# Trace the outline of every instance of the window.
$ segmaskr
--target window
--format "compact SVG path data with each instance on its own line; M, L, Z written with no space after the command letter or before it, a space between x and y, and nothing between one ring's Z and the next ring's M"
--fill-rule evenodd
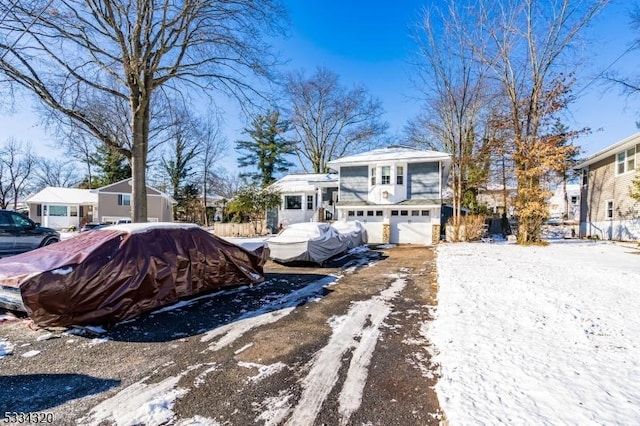
M118 194L118 205L125 206L130 206L131 204L131 194Z
M576 196L571 196L571 204L577 204L578 200L578 197Z
M390 184L391 182L391 167L389 166L382 166L381 169L381 184Z
M617 169L616 167L617 174L621 174L635 170L635 159L636 151L635 146L625 151L618 153L616 157L617 159Z
M377 211L376 212L376 216L380 217L383 216L383 211L379 210Z
M396 184L399 185L403 185L404 179L404 170L403 166L397 166L396 169Z
M58 206L52 205L50 206L49 207L49 216L63 217L67 216L67 206Z
M367 216L374 216L374 211L370 210L367 211Z
M401 216L408 216L408 211L406 210L401 210L400 213Z
M614 208L614 204L613 201L607 201L606 204L606 219L613 219Z
M372 186L376 185L376 168L371 168L371 184Z
M398 210L392 210L391 212L391 216L398 216Z
M29 228L33 226L33 224L31 221L20 214L16 213L12 214L11 215L14 225L20 228Z
M430 214L429 210L422 210L421 212L421 216L430 216Z
M314 196L312 195L307 195L307 210L313 210L314 208Z
M285 196L285 209L290 210L298 210L302 209L302 196L298 195L296 196Z
M76 206L70 206L70 216L75 217L79 216L78 215L78 207Z
M362 211L357 211L356 214L358 216L363 216L364 214L364 212Z
M411 212L411 216L418 216L420 215L420 211L416 210L412 210Z
M348 211L348 216L352 217L356 214L355 213L354 211Z
M41 217L42 215L42 206L41 204L37 204L36 207L36 216Z

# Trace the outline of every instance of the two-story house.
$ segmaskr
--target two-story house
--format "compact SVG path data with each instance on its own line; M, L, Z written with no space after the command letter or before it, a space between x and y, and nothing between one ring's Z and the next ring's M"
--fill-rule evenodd
M612 240L640 240L640 203L632 198L630 194L633 180L639 169L640 133L637 133L592 155L575 168L581 171L582 178L580 200L580 236Z
M401 146L391 146L363 153L338 159L328 163L330 168L338 171L339 181L336 208L338 220L343 221L357 220L363 223L367 230L370 243L405 243L429 245L436 243L440 236L443 191L446 186L451 163L450 155L442 152L422 150Z
M87 189L47 187L26 199L25 203L29 206L29 218L46 226L59 229L74 227L78 230L83 222L95 222L116 223L122 220L131 220L131 197L132 193L131 178L96 189ZM173 206L176 202L173 198L152 187L147 186L147 205L149 222L173 222Z

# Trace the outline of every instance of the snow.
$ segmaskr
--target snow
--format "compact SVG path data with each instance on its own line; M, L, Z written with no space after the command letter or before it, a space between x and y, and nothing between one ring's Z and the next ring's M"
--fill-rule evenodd
M148 232L155 229L190 229L197 228L202 229L199 225L191 223L158 222L153 223L132 223L113 225L106 228L98 229L91 232L104 231L112 231L114 230L126 232L132 234Z
M280 362L268 365L264 365L255 363L240 361L242 362L238 362L238 366L245 368L254 369L258 369L258 374L254 376L249 377L248 381L255 384L259 382L265 378L270 376L278 372L287 367L284 363Z
M73 270L72 266L67 268L59 268L51 271L52 274L59 275L66 275L70 274Z
M38 350L30 350L32 351L28 351L23 354L22 353L22 357L27 358L31 358L36 356L40 354L42 352Z
M102 402L92 409L88 417L81 420L80 424L98 425L111 420L119 426L132 426L142 424L164 424L174 418L173 407L175 400L186 394L188 390L176 387L182 375L169 377L159 383L149 384L145 383L149 378L147 377L127 387L112 397ZM184 424L213 424L211 423L180 423Z
M450 424L640 424L640 319L640 259L638 250L609 243L568 242L558 241L546 247L522 247L509 244L444 244L438 247L437 260L439 286L436 318L430 326L423 326L423 332L436 349L432 362L440 365L440 377L436 389L441 406Z
M451 157L443 152L427 150L420 150L415 148L404 146L389 146L389 147L374 149L374 150L334 160L328 163L329 167L341 166L357 164L364 164L368 165L382 162L395 161L420 162L429 161L447 160Z
M10 342L4 338L0 338L0 360L4 357L13 353L14 345Z

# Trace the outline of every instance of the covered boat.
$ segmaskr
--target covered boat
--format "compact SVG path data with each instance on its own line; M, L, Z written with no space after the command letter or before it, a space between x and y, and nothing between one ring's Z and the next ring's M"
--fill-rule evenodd
M267 242L270 252L271 258L275 261L282 263L301 261L321 264L330 258L346 251L350 248L348 239L341 236L339 232L329 224L325 223L310 222L308 223L300 223L289 225L276 236L268 239Z
M194 224L147 223L118 225L80 234L70 239L29 252L0 260L0 306L24 310L39 326L64 326L118 322L200 293L246 283L257 283L264 280L263 266L268 256L268 249L262 246L250 251L215 236Z

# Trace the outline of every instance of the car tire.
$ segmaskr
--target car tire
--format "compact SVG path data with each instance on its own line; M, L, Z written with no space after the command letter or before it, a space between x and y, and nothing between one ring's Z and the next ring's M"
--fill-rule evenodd
M60 241L56 238L47 238L41 245L41 247L47 246L54 243L58 242Z

